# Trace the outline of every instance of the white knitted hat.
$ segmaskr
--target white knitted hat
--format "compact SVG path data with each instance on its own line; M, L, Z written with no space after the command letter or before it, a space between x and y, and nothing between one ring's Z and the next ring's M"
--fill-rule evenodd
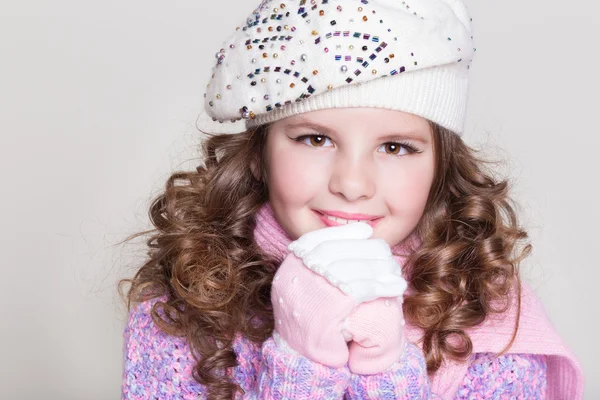
M244 119L247 128L278 120L296 114L333 107L375 107L410 112L437 123L462 135L467 101L469 68L474 52L470 21L463 0L264 0L242 27L238 27L216 54L216 64L205 95L205 110L214 121L229 123Z

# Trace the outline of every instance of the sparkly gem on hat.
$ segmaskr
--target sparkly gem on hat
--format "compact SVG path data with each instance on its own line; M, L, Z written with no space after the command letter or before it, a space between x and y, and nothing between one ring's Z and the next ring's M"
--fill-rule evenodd
M263 0L246 20L219 48L206 95L206 111L216 122L247 119L246 126L271 122L284 117L325 107L380 107L407 111L427 118L459 133L462 129L465 110L469 65L473 56L472 34L467 10L461 0L305 0L283 1ZM319 102L311 99L324 95Z

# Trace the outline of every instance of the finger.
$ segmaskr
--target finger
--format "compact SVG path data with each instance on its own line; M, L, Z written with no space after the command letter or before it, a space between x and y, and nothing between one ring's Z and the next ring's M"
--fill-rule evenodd
M401 269L398 263L392 258L382 260L376 259L366 259L338 260L326 265L318 265L314 267L314 271L321 274L332 283L343 282L348 282L354 280L373 280L386 279L390 276L401 277Z
M332 240L321 243L312 251L302 258L306 266L312 268L317 265L323 267L335 261L345 259L391 259L391 251L389 246L383 239L346 239L344 240Z
M324 274L323 276L331 285L340 288L345 294L356 293L370 293L374 298L381 297L397 297L403 295L407 287L407 282L400 276L393 274L382 276L377 279L365 279L361 278L355 279L338 279L328 274Z
M369 225L365 223L352 223L333 227L329 227L316 230L307 233L303 235L298 239L290 244L287 248L291 251L298 257L302 257L310 252L321 243L332 240L359 239L369 239L373 233L373 228Z
M380 284L375 287L375 292L379 298L396 297L402 296L407 288L407 284L404 279L400 278L401 279L392 279L387 282L379 282Z
M340 284L339 288L346 294L353 297L358 303L361 303L384 297L397 297L402 296L407 286L405 280L387 283L372 281L354 281L347 284Z

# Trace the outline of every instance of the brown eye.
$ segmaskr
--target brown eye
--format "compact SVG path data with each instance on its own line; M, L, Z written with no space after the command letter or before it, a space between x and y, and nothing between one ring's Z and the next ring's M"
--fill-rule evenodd
M320 134L312 134L308 135L303 135L293 140L303 143L311 147L329 147L333 146L333 144L328 136Z
M401 146L395 143L388 143L384 145L385 147L386 153L395 155L399 153L401 148Z
M402 157L408 155L415 153L421 153L417 148L413 146L408 143L398 142L389 142L383 144L378 148L378 152L385 153L390 155L394 155Z
M325 142L326 138L323 136L321 136L313 135L309 137L310 144L316 147L321 147Z

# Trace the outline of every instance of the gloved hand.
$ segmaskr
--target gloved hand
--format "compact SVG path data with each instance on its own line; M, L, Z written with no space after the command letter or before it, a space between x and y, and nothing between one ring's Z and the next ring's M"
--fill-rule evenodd
M352 292L359 300L360 304L345 321L345 328L343 332L347 340L351 340L349 356L349 365L351 372L359 374L374 374L385 370L401 357L404 349L404 321L402 309L402 296L408 284L401 277L401 267L392 257L390 247L382 240L372 240L373 249L367 246L360 248L346 248L344 243L338 242L336 251L333 245L327 248L334 251L319 255L319 250L313 251L312 254L304 257L305 264L345 291ZM382 291L368 284L361 286L361 279L383 281L393 276L394 288L400 294L395 297L385 298ZM348 256L352 253L358 258L352 262L332 263L328 257L339 257L342 253ZM366 268L365 264L359 261L360 257L372 257L378 263L378 268ZM298 243L292 244L291 248L302 247L300 239ZM307 237L302 240L314 239L314 237Z
M376 374L386 370L402 356L405 346L404 323L402 308L402 296L391 298L381 298L361 304L351 314L348 320L348 326L347 330L352 339L349 351L349 369L356 374Z
M391 256L390 248L382 239L369 239L373 232L369 224L355 223L334 227L330 227L307 233L289 245L292 252L286 256L275 276L272 287L271 298L274 310L276 332L274 336L280 346L290 348L310 359L332 367L341 367L348 361L349 353L347 342L351 338L346 331L349 316L354 308L360 304L381 297L398 297L404 291L405 283L400 274L399 266Z

